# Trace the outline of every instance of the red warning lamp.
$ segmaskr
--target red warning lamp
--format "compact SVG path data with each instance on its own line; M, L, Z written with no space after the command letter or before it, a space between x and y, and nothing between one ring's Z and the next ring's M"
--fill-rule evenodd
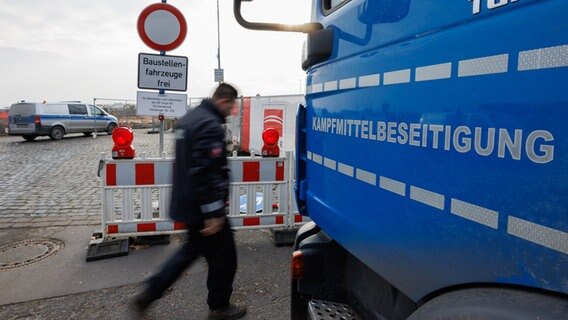
M119 127L113 130L112 137L115 145L112 150L112 159L133 159L135 156L135 152L134 148L131 144L134 137L133 132L130 128L126 127Z
M262 157L278 157L280 154L280 150L278 146L279 134L277 130L273 128L267 128L262 132L262 137L264 144L262 148Z

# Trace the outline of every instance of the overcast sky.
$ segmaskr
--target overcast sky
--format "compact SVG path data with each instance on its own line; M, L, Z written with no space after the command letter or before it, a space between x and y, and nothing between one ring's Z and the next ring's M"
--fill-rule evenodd
M32 101L48 101L79 100L92 103L93 98L135 99L137 89L137 63L138 53L158 53L144 44L137 33L136 26L138 15L147 6L161 1L133 0L0 0L0 108L21 100ZM246 30L238 25L233 16L233 0L219 0L221 32L221 65L225 72L225 81L236 85L243 95L257 95L294 94L304 91L304 73L300 68L301 50L305 36L298 33L271 32ZM178 8L185 16L188 26L187 37L182 45L168 54L189 57L188 94L190 98L208 96L214 86L214 70L217 66L217 21L216 0L169 0L168 3ZM256 0L243 3L243 15L248 20L298 23L309 22L311 0Z

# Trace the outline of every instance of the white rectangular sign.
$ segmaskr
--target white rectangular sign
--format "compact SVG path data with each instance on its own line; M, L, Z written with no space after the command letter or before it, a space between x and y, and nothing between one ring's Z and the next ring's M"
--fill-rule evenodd
M176 94L168 93L160 94L157 92L153 92L137 91L137 102L136 107L137 111L137 115L156 116L163 115L167 118L180 118L186 113L187 105L187 94Z
M187 91L187 81L188 57L150 54L139 53L138 70L138 88L143 89L151 89L177 91Z

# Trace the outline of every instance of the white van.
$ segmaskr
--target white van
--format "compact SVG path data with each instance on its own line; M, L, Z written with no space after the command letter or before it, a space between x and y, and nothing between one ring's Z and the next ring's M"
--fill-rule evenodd
M33 140L38 136L48 136L54 140L60 140L65 134L72 133L83 133L88 136L93 132L106 132L110 134L117 126L118 121L116 117L109 114L105 111L93 105L89 105L78 102L50 103L34 103L22 102L14 104L10 107L8 121L8 131L9 135L20 136L29 141Z

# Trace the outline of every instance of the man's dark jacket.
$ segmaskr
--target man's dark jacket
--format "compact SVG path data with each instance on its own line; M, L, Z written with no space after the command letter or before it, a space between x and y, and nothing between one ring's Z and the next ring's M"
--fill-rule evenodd
M171 218L176 221L186 222L190 228L202 228L206 218L225 216L225 204L228 194L229 175L226 156L225 135L222 125L225 121L224 117L211 100L205 99L199 106L191 110L178 121L175 128L176 144L176 156L173 175L173 184L170 211Z

